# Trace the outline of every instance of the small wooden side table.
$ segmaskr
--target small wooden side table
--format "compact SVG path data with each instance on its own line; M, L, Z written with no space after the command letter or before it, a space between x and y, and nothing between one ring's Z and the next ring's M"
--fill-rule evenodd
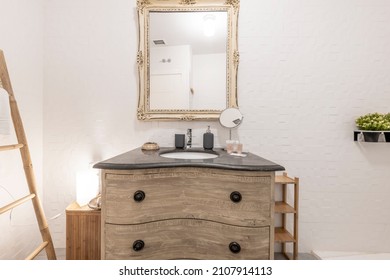
M80 207L77 202L74 202L66 208L66 260L96 260L101 259L101 211L89 208L87 205Z

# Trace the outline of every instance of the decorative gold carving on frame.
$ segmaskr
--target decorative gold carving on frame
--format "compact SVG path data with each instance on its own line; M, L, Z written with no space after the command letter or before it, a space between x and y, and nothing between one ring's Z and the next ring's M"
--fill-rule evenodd
M240 0L226 0L226 4L225 2L226 5L231 5L233 7L235 15L237 13L239 8L240 2Z
M233 54L233 60L236 67L239 65L240 55L238 51L236 49Z
M182 115L180 118L180 120L186 121L190 121L195 119L196 117L192 115Z
M226 3L224 4L229 5L234 6L232 7L236 10L238 9L240 4L240 0L226 0Z
M183 5L195 5L196 3L196 1L194 0L181 0L180 4Z
M138 120L146 120L150 119L150 116L145 114L145 111L144 113L143 109L138 109L137 112L137 116Z
M148 6L152 4L151 3L149 0L137 0L137 7L140 12L141 10L141 13L143 13L143 9Z
M137 56L137 63L139 67L143 67L144 61L143 57L143 53L142 51L138 51Z

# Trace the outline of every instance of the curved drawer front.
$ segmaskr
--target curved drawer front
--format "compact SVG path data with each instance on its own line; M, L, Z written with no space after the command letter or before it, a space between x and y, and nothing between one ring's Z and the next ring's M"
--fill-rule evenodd
M105 224L105 230L106 234L105 239L105 259L211 259L270 259L270 231L269 227L254 228L231 226L213 222L207 221L188 219L178 219L174 220L161 221L137 225L119 225ZM141 246L133 248L137 244L143 244Z
M103 196L103 207L106 217L106 222L117 224L134 224L176 218L192 218L216 221L229 224L254 227L268 225L270 221L272 199L271 194L271 175L259 175L255 172L235 171L229 171L214 169L190 168L168 168L153 170L134 170L125 174L105 173ZM136 191L142 191L145 195L135 198ZM235 191L236 195L232 199L231 196Z

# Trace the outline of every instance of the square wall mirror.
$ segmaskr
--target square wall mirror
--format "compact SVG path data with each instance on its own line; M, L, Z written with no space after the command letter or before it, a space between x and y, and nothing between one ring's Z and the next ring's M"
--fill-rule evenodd
M237 29L239 6L239 0L137 0L139 27L139 45L137 57L139 80L138 88L139 92L137 119L146 121L159 120L218 120L220 113L227 108L238 107L237 92L237 74L239 59L239 53L237 47Z

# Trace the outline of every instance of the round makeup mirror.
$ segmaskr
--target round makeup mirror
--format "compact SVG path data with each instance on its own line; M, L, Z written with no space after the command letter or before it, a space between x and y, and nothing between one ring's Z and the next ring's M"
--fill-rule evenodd
M243 115L242 114L238 108L227 108L221 112L219 119L220 125L224 127L230 129L229 136L230 141L231 139L231 129L236 127L241 124L243 119Z

